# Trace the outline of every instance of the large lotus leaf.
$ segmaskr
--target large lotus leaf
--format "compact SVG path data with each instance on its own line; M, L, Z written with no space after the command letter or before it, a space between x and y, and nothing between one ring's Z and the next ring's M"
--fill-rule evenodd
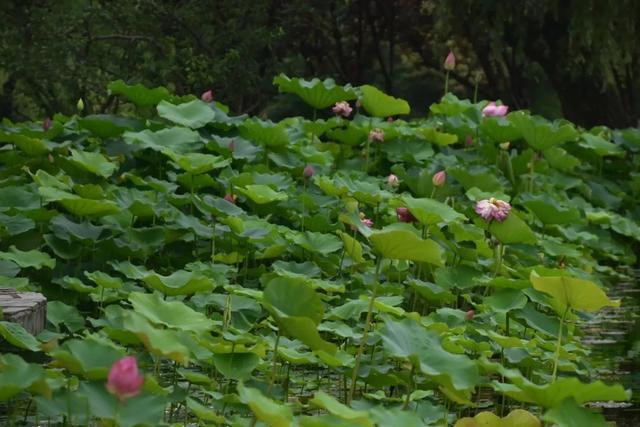
M119 167L115 164L110 162L105 156L100 153L81 151L70 149L71 155L70 159L77 165L89 172L102 177L107 178L113 174L117 169Z
M2 214L0 214L0 223L7 233L11 236L17 235L33 229L35 228L35 222L31 219L25 217L21 215L10 216Z
M490 233L502 243L505 244L522 243L535 244L537 240L535 235L529 226L512 210L506 219L501 222L493 220L489 226Z
M181 301L165 301L157 294L148 294L136 292L131 292L128 298L132 305L135 311L141 314L153 323L165 325L169 328L186 331L191 331L198 334L202 334L213 329L215 323L205 315L194 310Z
M493 312L504 313L517 309L524 308L527 302L527 298L521 290L517 289L507 289L500 289L490 296L485 298L484 303L488 305Z
M518 139L521 137L521 133L511 122L504 118L487 117L482 120L479 126L479 130L484 138L496 144L513 141Z
M0 260L7 260L13 262L22 268L34 268L38 270L44 267L52 269L56 266L56 260L52 258L46 253L37 250L23 251L19 250L15 246L11 246L8 252L0 252Z
M362 105L369 114L375 117L386 117L406 114L410 114L410 106L405 100L388 95L373 86L368 85L364 85L360 87L362 94Z
M478 285L482 272L468 265L459 265L457 266L451 266L440 268L435 271L434 278L435 283L443 289L451 289L455 288L460 289L467 289L472 288Z
M621 147L615 144L610 142L599 136L588 133L582 133L581 138L582 140L579 145L586 148L593 150L597 155L602 157L607 156L624 156L625 150Z
M53 360L52 364L59 367L63 367L75 374L80 374L89 379L106 379L109 371L114 362L123 357L124 351L111 344L107 343L104 339L90 337L83 339L72 339L67 341L61 346L52 351L50 354Z
M51 323L59 332L60 328L60 325L64 324L72 333L74 333L85 327L85 317L81 315L77 308L73 306L65 304L62 301L47 301L47 322Z
M579 135L575 127L567 122L561 122L559 121L551 122L539 116L532 116L524 112L519 111L510 114L508 118L519 131L530 146L537 150L544 150L556 145L575 140Z
M202 153L193 153L181 154L168 150L162 150L163 153L174 161L177 165L188 173L193 174L199 174L207 172L227 166L232 160L218 156Z
M356 99L357 96L354 90L350 85L342 86L336 85L335 81L331 79L320 80L315 78L310 81L299 78L290 78L284 74L280 74L273 79L273 83L278 86L280 92L296 94L307 104L316 109L323 109L333 105L337 102Z
M319 390L310 401L311 404L319 408L321 408L336 416L345 420L349 421L350 425L358 425L368 427L373 427L374 423L369 417L369 414L365 411L357 411L343 404L330 395Z
M458 142L458 137L454 134L440 132L433 128L429 127L423 127L419 129L419 133L429 142L436 145L440 146L444 146L453 144Z
M86 396L88 407L92 415L104 419L112 419L117 415L117 426L122 427L147 426L155 426L162 425L161 421L167 404L167 400L166 396L150 394L144 390L139 394L120 402L114 394L109 393L103 382L82 382L77 393L82 396ZM84 406L76 404L73 408L77 411Z
M217 425L223 425L227 424L225 418L217 413L218 412L198 402L194 399L190 397L187 397L186 400L187 407L198 419L206 421L210 421Z
M0 335L9 343L16 347L33 351L40 351L40 344L35 337L25 330L23 326L17 323L4 321L0 321Z
M10 209L29 210L39 208L41 202L38 194L32 186L6 186L1 188L0 189L0 211L6 211Z
M503 192L503 186L494 173L490 171L485 167L481 166L477 167L465 167L458 166L451 168L447 168L447 174L454 178L467 190L471 190L474 186L483 191L494 193Z
M343 247L343 244L338 237L332 234L328 234L312 232L307 231L307 232L298 234L294 239L294 243L310 251L326 255L335 252Z
M262 394L258 389L246 387L241 381L237 387L238 392L241 400L249 406L257 419L272 427L289 427L293 425L293 415L292 410L288 407L278 403Z
M125 143L132 145L138 145L142 148L149 148L153 150L161 152L168 149L176 153L185 154L197 151L202 145L201 138L198 132L184 127L171 127L156 131L146 130L139 132L126 132L123 136Z
M27 136L22 134L14 133L7 133L0 131L0 141L5 142L9 142L13 144L26 154L29 156L38 157L44 155L50 151L47 143L41 139Z
M521 203L530 210L545 224L568 224L577 222L580 218L580 213L575 207L569 206L563 206L548 195L538 195L534 196L530 196Z
M141 127L139 121L134 119L105 114L97 114L95 115L89 115L78 119L78 124L83 128L89 131L94 135L101 138L114 138L120 135L126 131L131 131L139 129Z
M248 185L241 187L235 188L238 192L243 194L249 198L253 201L258 204L263 204L270 203L276 201L282 201L288 199L288 195L283 192L278 192L272 189L270 186L261 184L257 184L253 185Z
M85 270L84 275L92 281L97 285L101 287L106 288L118 289L123 287L123 281L119 278L111 276L101 271L89 272Z
M263 294L263 303L278 323L279 327L284 333L300 340L312 349L325 351L332 354L336 352L336 346L323 340L318 333L317 327L321 320L324 312L324 306L319 295L315 290L302 279L297 279L286 277L276 277L267 284Z
M37 391L43 393L50 393L49 387L45 381L45 372L41 365L27 363L18 355L8 353L0 355L0 400L6 400L15 396L25 391Z
M439 103L435 103L430 105L430 111L434 114L438 114L450 116L457 116L470 109L475 106L467 99L461 100L451 93L447 92L442 98Z
M352 146L358 145L364 141L367 137L367 133L366 129L353 124L353 122L349 122L346 127L342 128L333 129L327 132L327 136L332 139L345 144Z
M189 102L176 105L162 100L157 106L158 115L172 122L194 129L200 128L213 121L215 113L207 104L200 100L196 99Z
M168 358L184 365L188 363L190 355L190 350L180 340L176 331L168 329L161 329L153 327L147 319L141 315L129 310L123 318L123 325L126 331L135 334L145 346L148 351Z
M477 366L471 359L463 355L450 353L443 349L438 332L428 330L414 320L406 318L401 321L387 320L381 334L385 350L390 357L408 359L425 374L434 377L437 381L447 385L452 385L455 390L468 390L474 388L479 382L480 378Z
M256 142L263 146L272 147L282 147L289 144L289 137L286 131L286 127L282 124L275 124L269 121L264 121L257 119L252 119L250 120L245 120L243 124L240 127L240 134L245 138Z
M581 164L580 159L570 154L565 150L557 146L555 146L548 149L544 150L543 155L544 157L552 167L562 171L571 171Z
M76 198L64 198L58 201L68 212L81 217L102 217L120 212L120 208L115 203L108 200L97 200L80 198L74 197Z
M140 84L130 85L121 80L116 80L108 84L107 88L110 94L122 95L139 107L151 107L155 106L160 102L164 100L171 100L174 98L165 87L158 87L150 89Z
M215 287L215 283L211 278L195 273L182 270L178 270L167 276L164 276L154 272L144 275L142 279L146 285L153 289L157 290L169 296L193 294L199 292L209 292Z
M625 401L630 399L631 392L624 389L622 385L607 385L601 381L590 383L584 383L574 377L562 377L553 382L540 385L532 383L520 375L515 376L509 375L511 381L515 384L505 384L494 381L493 385L495 389L520 402L532 403L545 408L552 408L557 406L567 398L573 398L580 404L587 402L604 400L609 401Z
M423 224L428 225L436 224L440 222L464 221L467 217L445 204L436 200L428 198L414 198L408 195L402 197L402 200L405 205L415 217L419 221Z
M261 360L259 356L254 353L248 352L243 353L226 353L212 355L213 362L217 370L226 378L234 380L246 380L250 378L253 371L260 363Z
M533 270L530 279L535 289L553 296L554 307L556 303L561 307L569 307L573 309L589 312L595 312L606 306L616 307L620 306L620 300L610 300L604 291L594 283L590 281L581 279L564 276L539 276Z
M430 239L422 240L413 231L397 229L387 229L372 233L369 238L374 247L382 257L393 259L407 260L419 262L425 262L439 266L443 265L443 250L436 242Z
M602 414L593 413L579 405L573 398L568 398L558 405L550 409L544 414L543 419L548 422L554 423L556 427L606 427L612 425L605 420Z
M49 227L58 238L71 242L72 238L91 241L97 241L101 234L107 227L101 226L97 226L88 221L80 223L74 222L64 215L58 215L49 221Z
M528 411L521 409L515 409L509 413L506 417L501 418L490 412L481 412L472 418L468 417L462 418L457 421L454 427L540 427L541 425L540 420Z
M356 263L362 263L366 261L363 257L363 248L361 244L355 239L346 233L339 230L337 231L343 242L343 245L346 252Z

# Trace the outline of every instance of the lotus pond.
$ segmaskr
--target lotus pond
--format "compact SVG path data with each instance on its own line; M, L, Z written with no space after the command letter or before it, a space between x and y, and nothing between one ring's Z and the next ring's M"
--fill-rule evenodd
M41 292L48 298L46 329L35 337L15 323L1 321L0 392L2 421L10 425L78 426L82 425L381 426L532 427L546 425L585 427L607 425L599 402L626 402L632 398L629 387L602 375L602 360L586 330L604 314L618 312L619 283L635 283L632 271L639 239L640 130L584 129L564 120L551 121L484 101L471 102L447 93L426 117L409 119L410 105L371 86L340 86L329 80L305 80L279 75L273 81L286 96L299 98L309 106L308 114L276 121L236 115L210 97L177 96L164 89L112 82L107 91L123 105L121 115L55 115L50 121L0 124L0 272L2 287Z

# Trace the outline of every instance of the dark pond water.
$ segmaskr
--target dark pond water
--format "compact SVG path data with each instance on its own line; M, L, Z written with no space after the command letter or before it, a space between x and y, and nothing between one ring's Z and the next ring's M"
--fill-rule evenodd
M600 408L608 421L615 422L617 427L640 427L640 365L640 288L637 284L640 280L640 271L627 271L626 274L630 276L632 280L621 280L607 291L611 299L621 299L621 306L617 308L606 308L597 313L590 319L580 324L584 335L582 339L583 343L592 347L597 376L605 382L620 382L627 388L631 389L633 393L632 401L628 403L610 402L596 402L592 406Z

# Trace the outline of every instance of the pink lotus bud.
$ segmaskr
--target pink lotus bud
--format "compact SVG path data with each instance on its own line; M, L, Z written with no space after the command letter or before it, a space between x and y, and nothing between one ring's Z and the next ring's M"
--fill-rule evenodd
M310 178L314 175L315 171L312 165L308 165L304 168L303 173L303 174L305 178Z
M509 107L505 105L496 105L495 102L491 102L483 108L482 113L483 117L502 117L506 115Z
M387 122L389 123L393 123L394 122L394 118L390 116L387 118Z
M384 140L384 132L383 130L378 128L373 128L369 133L368 137L370 142L378 142L382 143Z
M451 50L444 61L444 69L448 71L450 71L454 69L456 64L456 59L454 54Z
M332 112L335 114L346 118L349 117L353 110L352 108L347 101L341 101L336 103L332 109Z
M404 207L399 207L397 208L396 209L396 214L399 222L409 223L416 222L417 220L414 215L410 212L408 208Z
M234 152L236 147L235 146L235 140L232 140L228 146L229 151Z
M236 195L228 193L224 195L224 200L228 201L230 203L235 204L236 202Z
M54 163L54 158L52 154L50 152L48 155L48 160L50 163Z
M469 148L470 147L471 147L473 143L473 139L471 135L467 135L465 138L465 147Z
M444 185L446 180L446 173L444 170L438 172L433 175L432 180L433 185L437 187L440 187Z
M390 186L394 187L399 185L399 180L397 176L393 174L390 174L387 178L387 182Z
M465 313L464 319L467 321L468 321L472 320L475 315L475 312L472 308Z
M203 92L201 96L201 100L207 103L209 103L213 101L213 94L212 90L208 90L204 92Z
M109 392L117 396L121 401L127 398L135 396L139 393L144 382L144 377L139 373L136 358L133 356L127 356L115 362L110 369L106 386Z
M51 118L47 117L43 120L42 127L43 131L47 131L51 128L52 124Z
M478 201L475 207L475 211L486 221L490 221L494 219L499 222L504 221L508 216L511 209L511 205L507 202L493 198Z

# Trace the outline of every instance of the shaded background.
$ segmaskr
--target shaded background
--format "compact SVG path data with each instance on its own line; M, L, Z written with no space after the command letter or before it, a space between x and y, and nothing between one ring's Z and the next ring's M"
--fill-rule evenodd
M528 108L551 119L563 116L584 126L604 124L614 127L637 126L640 112L640 1L634 0L305 0L203 0L165 1L143 0L0 0L0 116L13 120L38 119L56 112L73 113L77 99L83 98L89 112L113 112L119 109L118 101L106 93L107 82L118 79L153 86L165 86L179 94L200 92L212 88L216 99L230 105L233 111L277 117L296 108L294 97L277 96L271 80L280 71L292 76L331 77L340 83L372 83L390 93L408 99L417 114L423 114L429 104L441 97L444 77L441 63L451 48L459 59L449 88L460 97L472 97L476 78L481 98L500 99L514 108Z

